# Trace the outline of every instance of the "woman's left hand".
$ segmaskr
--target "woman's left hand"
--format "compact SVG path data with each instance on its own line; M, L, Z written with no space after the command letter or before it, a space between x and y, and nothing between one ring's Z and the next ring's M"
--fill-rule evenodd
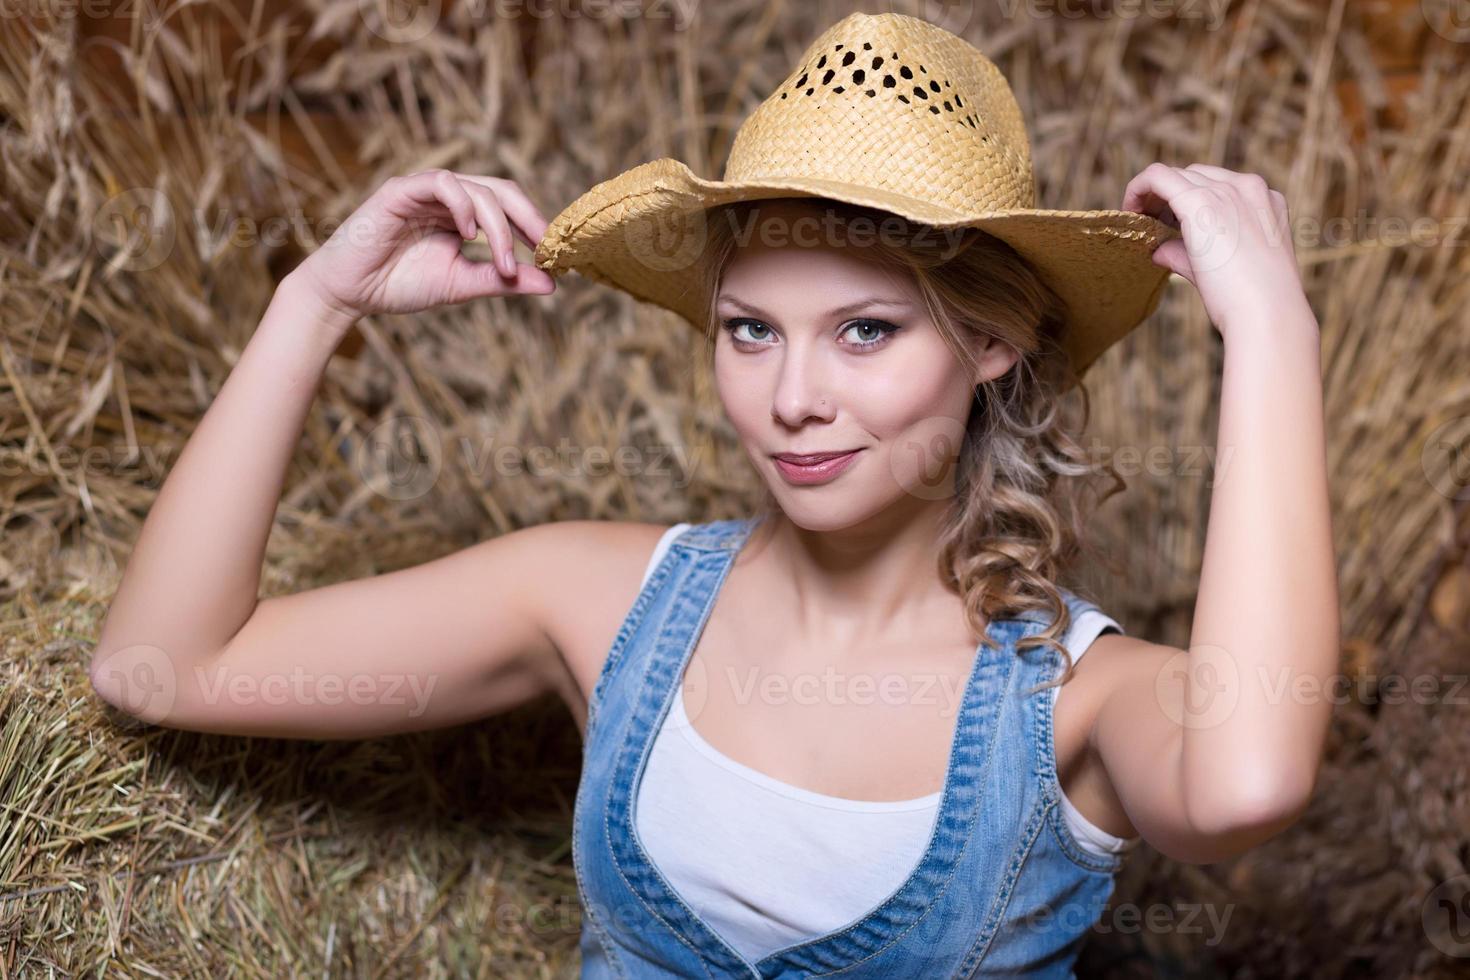
M1151 215L1180 229L1182 238L1167 241L1154 251L1151 261L1184 277L1199 290L1208 316L1228 342L1231 335L1263 328L1284 313L1304 312L1311 315L1300 277L1286 202L1281 192L1270 188L1261 176L1198 163L1179 168L1155 162L1144 169L1126 185L1122 209Z

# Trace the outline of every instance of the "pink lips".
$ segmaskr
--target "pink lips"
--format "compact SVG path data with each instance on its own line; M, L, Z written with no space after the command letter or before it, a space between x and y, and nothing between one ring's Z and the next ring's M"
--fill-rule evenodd
M849 466L861 449L842 452L816 453L804 455L794 454L778 454L773 457L778 468L789 482L798 485L817 485L830 481Z

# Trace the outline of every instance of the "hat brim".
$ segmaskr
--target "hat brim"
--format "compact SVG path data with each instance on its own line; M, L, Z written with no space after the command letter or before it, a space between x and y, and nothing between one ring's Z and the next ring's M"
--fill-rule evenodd
M1149 258L1160 243L1179 236L1179 231L1149 215L1119 210L1004 210L964 213L883 189L804 177L750 182L703 180L678 159L664 158L639 165L593 187L565 208L551 223L535 251L535 264L555 277L573 269L587 277L674 312L702 331L709 303L701 288L706 209L725 203L783 197L823 197L876 208L941 229L976 227L1006 242L1027 260L1064 303L1067 319L1062 341L1078 375L1157 308L1170 273Z

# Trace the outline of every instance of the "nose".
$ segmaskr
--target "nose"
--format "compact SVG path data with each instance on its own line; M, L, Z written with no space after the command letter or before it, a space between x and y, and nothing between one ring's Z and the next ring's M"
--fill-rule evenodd
M810 346L797 343L790 343L786 346L772 398L772 414L775 419L790 427L798 427L810 421L830 421L835 411L833 399L828 396L819 352L812 350Z

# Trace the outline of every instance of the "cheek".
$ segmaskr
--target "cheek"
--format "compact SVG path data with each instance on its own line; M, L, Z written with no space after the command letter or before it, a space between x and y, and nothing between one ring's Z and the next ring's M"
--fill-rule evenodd
M938 417L967 419L972 393L964 373L946 349L940 356L928 351L926 356L909 357L880 372L863 372L860 384L861 397L848 403L854 416L862 420L870 431L880 434L896 434L908 430L921 421Z
M737 430L743 432L750 431L761 419L769 416L769 392L765 390L759 372L731 368L729 361L722 356L716 358L714 369L714 378L718 396L727 415Z

